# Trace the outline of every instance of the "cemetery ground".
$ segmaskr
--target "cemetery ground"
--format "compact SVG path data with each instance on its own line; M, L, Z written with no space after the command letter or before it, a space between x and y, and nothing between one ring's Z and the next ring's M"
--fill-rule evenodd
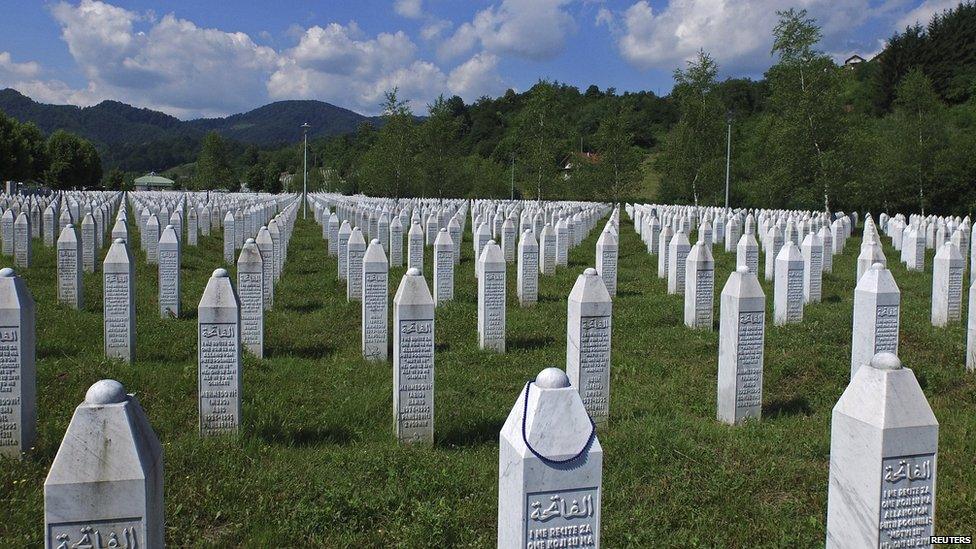
M43 540L43 482L74 409L94 381L111 377L136 393L164 447L166 541L173 546L494 546L496 542L498 431L525 383L546 366L566 366L566 298L578 274L592 264L598 229L570 253L570 266L539 279L539 304L528 309L517 306L515 265L508 266L508 353L498 354L477 349L476 283L469 227L462 246L463 258L455 276L455 301L436 310L434 446L398 446L393 433L392 363L367 363L360 356L359 302L350 303L312 215L296 224L282 278L276 287L275 308L266 314L265 360L244 355L243 419L238 437L201 438L198 434L196 307L212 269L223 266L221 236L201 237L199 247L183 247L182 319L158 319L156 266L147 265L134 232L138 309L136 361L133 366L103 358L101 272L85 275L85 308L79 312L56 305L55 251L35 241L33 267L19 271L37 301L38 438L24 461L0 460L0 546L38 546ZM822 546L825 534L831 409L848 383L855 266L860 237L851 238L823 283L823 303L806 306L802 323L779 327L772 325L772 283L763 281L767 307L763 420L734 428L715 421L719 295L736 259L715 245L715 330L694 332L682 324L682 297L666 294L666 282L656 277L656 256L648 255L629 221L621 220L618 296L614 299L609 428L598 433L604 449L603 538L604 546ZM976 527L976 377L965 372L965 324L935 329L930 322L931 272L907 272L889 244L884 250L902 296L900 358L918 378L940 423L936 534L970 535ZM391 301L405 268L390 270ZM425 251L427 282L431 283L432 248Z

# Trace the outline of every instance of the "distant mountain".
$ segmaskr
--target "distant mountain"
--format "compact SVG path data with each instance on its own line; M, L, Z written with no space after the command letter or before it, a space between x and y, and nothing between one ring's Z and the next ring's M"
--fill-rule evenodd
M309 138L354 132L363 121L378 124L379 120L324 102L312 100L296 100L275 102L244 113L218 118L183 121L161 112L132 106L116 101L104 101L94 106L82 108L68 105L53 105L39 103L13 89L0 89L0 111L22 122L33 122L45 133L63 129L87 138L96 143L108 167L119 166L127 170L158 170L172 166L159 163L181 163L191 160L202 137L210 131L216 131L226 138L240 143L267 147L297 142L302 136L301 124L310 123ZM159 149L165 149L166 154L160 154Z

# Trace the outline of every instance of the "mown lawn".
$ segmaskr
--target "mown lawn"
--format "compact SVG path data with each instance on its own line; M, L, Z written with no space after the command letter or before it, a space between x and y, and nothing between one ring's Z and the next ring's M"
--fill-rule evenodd
M569 268L540 279L540 301L534 309L517 307L514 266L508 270L508 354L496 355L476 348L476 293L469 226L456 283L456 301L436 312L435 446L399 447L393 437L391 364L368 364L360 358L359 307L347 304L320 230L311 220L298 222L274 306L266 321L266 360L246 359L243 372L244 416L240 438L201 439L197 434L195 308L210 272L222 264L221 236L202 238L200 247L184 249L182 298L186 319L160 320L156 312L156 269L138 256L138 361L132 367L102 358L101 273L85 276L86 308L75 312L56 305L54 252L35 241L35 265L22 273L37 301L39 418L38 445L23 462L0 461L0 547L41 545L43 537L43 482L74 408L94 380L113 377L137 394L165 448L166 541L174 546L450 547L495 545L498 431L526 380L548 365L565 366L566 297L577 275L592 262L598 230L571 253ZM667 295L665 282L656 278L656 257L647 255L629 220L621 223L619 290L613 313L611 418L609 429L599 435L604 448L603 537L605 546L819 546L825 538L830 412L849 379L851 312L859 238L851 239L824 282L824 303L807 307L802 325L772 326L772 286L764 282L768 303L763 420L735 428L715 422L718 333L691 331L683 326L681 298ZM917 375L941 424L936 533L973 534L976 518L976 381L964 369L965 331L962 323L941 330L929 326L931 251L924 274L907 272L885 247L902 294L900 357ZM716 301L736 258L716 249ZM404 269L391 272L391 299Z

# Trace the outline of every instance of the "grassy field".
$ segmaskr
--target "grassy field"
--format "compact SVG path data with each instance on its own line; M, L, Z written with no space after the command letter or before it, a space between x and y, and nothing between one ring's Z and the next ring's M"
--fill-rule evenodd
M78 312L56 305L54 251L35 242L35 265L22 273L37 301L39 422L37 446L23 462L0 461L0 547L41 545L43 534L43 482L74 409L95 380L113 377L137 394L165 450L166 538L172 546L490 547L495 545L498 431L525 382L546 366L565 366L566 298L577 275L592 262L598 230L571 252L569 268L540 279L540 301L534 309L517 307L514 267L508 270L508 354L480 352L476 339L476 286L468 231L456 280L456 301L437 310L435 443L433 447L398 447L393 436L391 364L371 364L360 359L359 306L347 304L318 226L299 218L274 306L266 321L266 360L244 359L242 436L202 440L197 434L195 308L210 272L223 263L220 236L201 238L201 246L184 249L182 298L187 318L161 321L156 313L156 271L138 250L138 361L132 367L102 358L101 274L85 275L86 308ZM772 287L768 283L763 420L734 428L715 422L718 333L691 331L682 325L682 303L656 275L656 257L647 255L629 220L621 223L619 293L614 303L610 427L599 435L604 448L604 546L822 546L825 534L830 412L849 379L851 312L858 238L852 239L824 282L824 303L806 307L802 325L772 326ZM928 273L908 273L885 247L902 294L901 358L917 375L941 424L936 533L973 534L976 516L976 376L964 372L965 329L961 323L939 330L929 324L932 252L926 257ZM736 259L716 248L716 300ZM391 271L391 300L404 270Z

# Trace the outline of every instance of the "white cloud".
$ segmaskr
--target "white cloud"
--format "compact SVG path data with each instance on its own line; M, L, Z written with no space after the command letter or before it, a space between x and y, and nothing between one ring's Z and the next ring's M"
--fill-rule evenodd
M307 29L297 45L281 53L277 68L271 75L267 83L268 94L274 99L299 98L319 99L347 106L368 113L377 113L385 91L397 86L402 96L413 100L415 109L436 96L446 86L446 75L432 63L416 59L417 46L403 33L381 33L374 38L365 37L355 22L345 26L334 23L324 27L314 26Z
M20 63L14 62L11 53L4 51L0 51L0 81L14 80L20 78L31 78L36 76L40 71L40 67L38 63L32 61Z
M451 93L460 96L467 102L472 102L484 95L498 95L505 91L505 83L497 72L499 58L495 55L485 52L480 52L451 71L447 78L447 84Z
M89 88L93 94L136 103L179 115L216 115L253 106L263 98L266 74L277 64L277 53L271 48L257 45L246 33L203 28L169 13L158 20L151 14L143 15L96 0L84 0L76 6L62 2L52 8L53 17L61 25L62 36L75 60L89 80ZM145 30L136 30L137 24L144 24Z
M446 31L451 28L452 24L451 22L446 20L434 19L423 26L420 32L423 39L428 41L438 39Z
M896 29L900 31L907 27L918 24L926 26L933 16L947 10L959 6L960 0L924 0L921 4L901 17L896 24Z
M418 19L423 16L422 4L421 0L395 0L394 5L394 9L396 13L404 17L412 19Z
M508 54L534 60L545 60L558 55L564 48L567 37L576 30L575 21L565 8L572 0L502 0L501 4L479 11L472 20L461 25L450 38L444 41L438 52L444 59L462 55L470 51L479 43L484 50L499 54Z
M724 69L755 70L769 65L772 30L778 19L776 11L793 7L796 3L791 0L738 0L731 2L720 0L671 0L662 10L655 10L647 0L639 0L621 14L623 27L616 37L621 54L630 64L641 69L658 68L671 69L681 65L701 48L710 53L722 64ZM806 0L802 5L822 26L828 46L860 25L872 14L867 0Z

